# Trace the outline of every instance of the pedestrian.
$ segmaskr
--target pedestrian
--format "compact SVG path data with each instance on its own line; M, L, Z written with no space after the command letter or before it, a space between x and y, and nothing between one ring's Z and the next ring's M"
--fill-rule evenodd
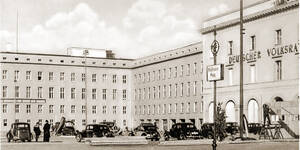
M44 137L43 141L45 142L49 142L50 136L50 123L49 125L48 120L44 121L46 122L43 128L44 132Z
M41 131L39 127L39 122L36 122L36 125L34 127L35 137L37 143L38 141L38 139L41 133Z

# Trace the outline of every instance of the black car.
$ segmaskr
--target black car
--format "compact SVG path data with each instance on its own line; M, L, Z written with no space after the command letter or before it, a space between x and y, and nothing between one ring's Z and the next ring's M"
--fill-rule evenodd
M157 129L157 126L153 125L155 124L149 123L141 123L139 126L134 129L134 135L141 136L146 136L146 139L153 140L159 141L158 140L160 139L160 135Z
M226 130L225 128L226 132L227 133L231 135L234 135L239 132L239 128L237 122L226 122Z
M170 128L170 132L168 133L170 137L176 138L179 140L184 140L182 139L190 138L199 139L201 136L200 132L193 123L175 123L177 124L173 124L171 130ZM168 140L169 138L169 137L165 137L165 140Z
M108 126L103 124L88 124L85 129L81 132L77 131L76 134L76 140L79 142L81 142L83 138L92 137L113 137L113 135L111 131L110 131Z
M23 122L19 122L17 123L13 123L11 126L11 128L6 135L7 137L8 142L13 141L11 140L15 141L20 140L23 142L25 142L26 139L28 142L32 142L31 141L33 137L32 134L30 130L30 124L28 123Z
M248 123L248 131L249 133L258 134L260 133L262 126L262 124L258 123Z
M74 123L71 121L66 121L63 128L62 129L62 133L60 134L65 135L75 135L76 133L74 126Z
M116 126L115 122L101 122L98 124L104 124L109 126L110 130L111 131L115 134L120 132L120 128Z
M213 137L213 128L214 124L212 123L204 123L201 127L201 133L204 138L212 139Z

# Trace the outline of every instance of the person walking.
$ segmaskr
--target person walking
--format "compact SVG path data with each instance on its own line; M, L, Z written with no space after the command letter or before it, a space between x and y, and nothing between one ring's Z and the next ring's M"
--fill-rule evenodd
M44 132L44 137L43 141L45 142L49 142L50 138L50 123L49 125L48 120L44 121L46 122L43 128Z
M37 143L38 141L38 139L41 133L41 131L39 127L39 123L38 121L34 127L35 137Z

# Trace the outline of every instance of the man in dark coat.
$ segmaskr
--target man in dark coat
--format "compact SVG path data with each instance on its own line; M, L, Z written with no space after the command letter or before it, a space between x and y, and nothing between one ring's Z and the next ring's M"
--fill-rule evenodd
M50 136L50 123L49 125L48 120L44 121L46 122L43 128L44 132L44 137L43 141L45 142L49 142Z
M38 141L38 139L41 133L41 131L39 127L39 123L38 121L34 127L35 137L37 143Z

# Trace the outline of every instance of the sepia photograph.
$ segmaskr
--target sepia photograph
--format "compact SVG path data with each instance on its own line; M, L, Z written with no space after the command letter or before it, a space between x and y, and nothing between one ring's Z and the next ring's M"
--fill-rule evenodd
M98 149L115 150L299 150L299 67L299 0L0 0L0 150L94 150Z

